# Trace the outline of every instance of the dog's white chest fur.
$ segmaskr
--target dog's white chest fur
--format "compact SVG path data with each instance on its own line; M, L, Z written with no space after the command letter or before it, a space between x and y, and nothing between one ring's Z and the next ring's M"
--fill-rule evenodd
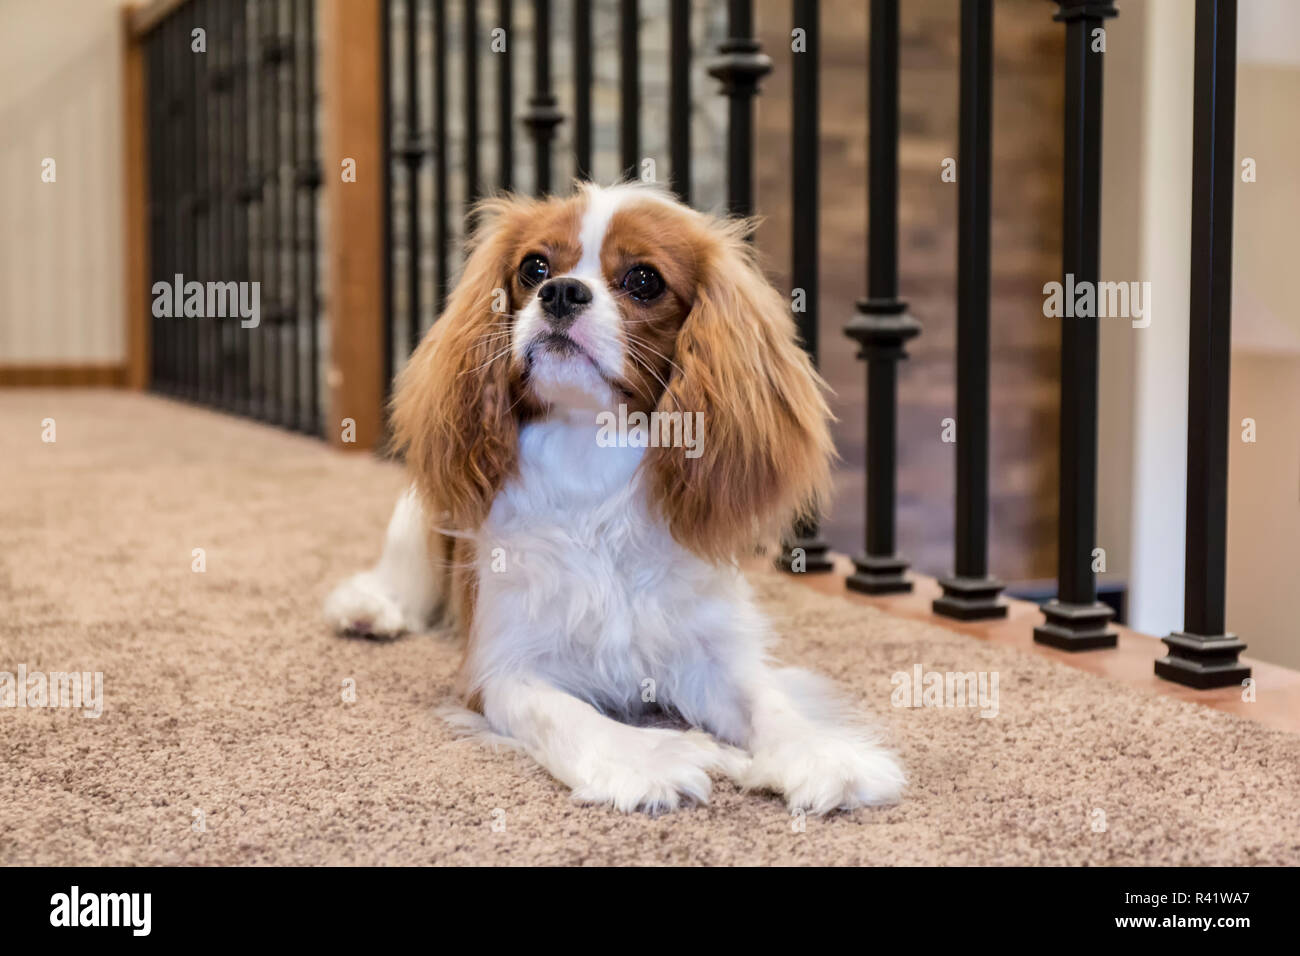
M708 800L711 771L721 771L748 788L777 790L792 806L816 812L893 801L904 783L900 767L825 684L803 671L773 668L765 653L769 626L755 606L747 583L735 566L706 563L678 545L649 508L640 475L641 449L598 446L593 414L531 424L521 431L518 475L501 490L477 535L477 591L467 669L471 690L481 693L485 720L494 732L514 739L584 801L610 804L624 810L674 808L683 799ZM418 627L437 601L422 509L413 491L403 496L391 519L380 564L340 584L327 601L327 613L338 626L380 635ZM706 733L629 725L614 718L634 716L660 706ZM711 738L743 748L743 752L721 747Z
M687 684L713 679L711 670L742 632L760 643L765 629L750 600L748 585L735 567L708 564L676 544L661 519L650 512L638 470L643 449L598 446L594 417L578 415L527 425L520 434L520 473L502 489L478 535L479 589L474 618L475 636L471 668L478 680L525 667L604 710L631 715L655 704L672 706Z

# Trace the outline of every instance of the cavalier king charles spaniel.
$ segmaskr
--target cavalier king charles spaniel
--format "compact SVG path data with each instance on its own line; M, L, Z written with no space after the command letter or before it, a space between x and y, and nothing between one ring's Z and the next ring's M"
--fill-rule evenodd
M814 514L826 496L833 451L821 381L799 343L786 303L757 267L744 222L718 219L685 207L651 186L623 184L608 188L585 185L567 199L494 198L480 205L471 255L443 313L398 377L392 408L393 437L412 474L412 486L397 503L377 566L340 584L326 601L326 616L338 630L386 638L442 622L465 641L458 690L490 730L515 742L584 802L654 812L709 798L713 770L748 788L777 791L795 809L816 813L895 801L905 781L897 761L821 679L770 660L771 630L738 563L774 541L800 516ZM646 725L654 713L666 714L691 728Z

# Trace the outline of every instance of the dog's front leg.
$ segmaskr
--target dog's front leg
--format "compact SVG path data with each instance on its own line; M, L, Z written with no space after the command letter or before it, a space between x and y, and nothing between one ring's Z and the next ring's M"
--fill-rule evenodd
M906 780L895 756L882 746L861 718L842 702L829 682L806 671L762 665L752 669L744 684L750 707L750 735L747 746L754 756L741 782L748 788L773 790L783 794L790 808L821 814L834 810L897 802Z
M427 627L444 596L450 571L436 562L429 548L430 527L416 490L412 487L406 490L397 503L387 528L381 558L374 567L354 575L336 586L325 601L325 617L336 630L381 638L395 637L409 631L418 631Z
M896 802L906 779L894 756L881 746L863 720L843 703L829 682L806 671L773 667L755 651L734 653L730 667L717 670L708 681L688 686L675 703L690 722L745 748L753 757L734 778L747 789L771 790L783 794L790 808L820 814L835 810Z
M684 799L706 803L712 789L708 770L725 765L728 755L705 733L629 726L605 716L589 704L532 676L497 678L483 685L483 713L494 731L514 739L553 776L572 789L574 798L580 802L611 805L622 811L644 810L652 812L676 808Z

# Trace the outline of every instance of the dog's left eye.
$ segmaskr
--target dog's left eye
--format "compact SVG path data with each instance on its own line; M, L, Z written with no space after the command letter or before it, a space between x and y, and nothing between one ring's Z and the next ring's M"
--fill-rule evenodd
M642 302L648 302L658 297L665 289L664 281L658 272L650 266L644 265L636 265L626 273L621 284L623 289L635 299Z

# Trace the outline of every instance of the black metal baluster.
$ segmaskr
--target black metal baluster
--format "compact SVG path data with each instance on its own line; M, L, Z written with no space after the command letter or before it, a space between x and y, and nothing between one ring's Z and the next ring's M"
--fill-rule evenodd
M298 428L294 398L298 384L298 330L294 300L296 293L293 246L297 235L294 223L294 182L296 158L294 151L294 83L291 78L294 67L294 40L289 32L292 28L291 0L276 0L274 19L276 31L274 86L276 93L276 202L277 224L276 240L277 306L276 341L277 356L276 373L276 392L279 411L275 422L286 428Z
M319 385L320 346L319 339L318 234L317 221L322 174L318 148L316 65L317 54L315 8L316 0L299 0L302 10L304 41L302 106L306 110L304 162L300 175L300 185L307 191L305 199L306 213L305 227L307 259L303 292L307 322L306 409L303 427L308 433L319 436L321 432L321 399Z
M147 76L149 123L148 153L150 160L150 236L151 240L150 271L150 386L152 391L160 391L163 377L162 330L165 320L153 314L156 298L154 285L160 281L171 282L166 273L165 247L166 208L163 187L166 112L162 29L156 28L148 37L148 72Z
M514 147L512 52L514 47L511 0L498 0L498 27L503 33L506 49L496 54L498 59L498 90L497 94L499 147L498 152L498 185L503 190L511 190L513 181Z
M393 75L393 0L381 0L379 5L380 27L380 52L383 89L381 99L381 160L383 171L382 231L383 253L383 327L385 339L383 344L384 380L385 397L389 395L393 381L397 338L396 330L395 225L394 195L395 153L393 125L394 86ZM442 60L435 50L435 69ZM440 11L442 0L434 0L436 6Z
M222 11L222 46L220 103L221 177L219 187L221 199L221 268L223 282L239 281L236 241L238 157L235 128L236 119L235 78L238 60L236 42L237 4L220 4ZM232 308L222 328L221 349L222 407L232 414L238 412L236 369L236 344L239 334L239 311L237 306Z
M420 141L418 63L417 55L418 23L417 0L407 0L405 20L405 64L406 68L404 145L399 152L405 164L407 191L406 257L407 301L407 352L412 351L419 342L421 329L420 286L420 266L421 252L419 171L425 152Z
M552 188L551 148L556 126L563 120L556 99L551 89L550 50L550 0L534 0L534 91L522 120L534 139L535 165L535 195L547 195Z
M729 115L727 143L728 214L740 217L752 215L754 207L753 166L753 102L761 78L771 71L771 62L753 35L752 0L728 0L728 37L719 46L717 59L707 72L722 82L722 91L729 99Z
M222 51L224 40L222 3L212 0L203 7L203 23L207 32L207 52L204 56L204 75L201 89L205 101L203 111L205 131L203 147L205 153L204 206L206 218L204 271L206 280L219 283L218 308L206 316L203 343L203 362L206 372L205 402L214 408L222 408L223 338L231 309L224 285L228 278L223 272L223 194L221 189L223 150L221 119L222 97Z
M182 231L181 268L186 286L202 279L198 274L197 248L198 169L199 153L197 138L197 54L192 50L195 7L191 4L179 9L184 42L182 69L183 90L182 135ZM181 398L194 403L198 397L196 331L202 322L201 318L186 315L178 326L181 342Z
M482 195L479 167L479 150L480 146L478 52L479 37L477 8L479 0L464 0L464 73L465 115L464 119L465 139L464 173L465 177L465 199L467 207L471 207Z
M150 261L149 276L150 298L149 336L150 346L150 388L157 391L162 375L160 340L161 319L153 313L154 296L153 287L158 282L164 280L163 259L164 199L161 190L163 137L161 120L164 115L161 45L161 30L155 29L146 38L146 97L149 169L148 187L149 199L149 235Z
M280 341L282 351L281 368L283 377L281 426L293 430L300 429L299 369L297 244L299 239L297 198L298 120L296 72L297 68L297 41L295 35L294 0L277 0L277 18L280 62L276 80L280 98L277 116L277 130L280 146L281 230L278 245L282 292Z
M1237 21L1237 0L1198 0L1196 7L1190 321L1186 541L1184 628L1164 638L1169 655L1155 662L1155 673L1162 678L1201 689L1239 684L1251 676L1251 669L1237 659L1246 644L1226 629L1226 554L1232 268L1233 193L1237 171L1234 147Z
M260 194L252 153L253 143L250 133L250 124L254 119L254 88L251 80L256 62L249 51L253 27L247 4L239 2L236 6L234 78L234 144L238 180L234 230L238 281L248 283L253 281L252 257L253 249L252 209ZM255 399L253 390L254 350L254 329L243 326L243 319L235 330L235 387L236 405L243 415L255 416Z
M182 8L186 39L184 76L185 118L184 132L185 220L184 247L186 283L205 281L201 274L200 253L201 168L203 160L200 145L200 113L199 87L201 82L200 61L205 55L193 50L193 31L197 24L197 5L192 1L189 6ZM184 399L193 402L202 401L201 379L199 364L200 342L205 304L197 317L186 316L182 324L183 337Z
M274 321L275 289L269 251L274 235L274 201L272 193L270 132L268 123L270 90L265 56L271 0L253 0L255 30L251 54L254 58L256 77L255 119L257 131L256 161L258 190L257 213L256 273L259 281L261 314L259 325L250 329L255 352L252 379L255 418L265 421L271 420L271 403L267 384L270 379L273 358L269 330Z
M820 21L818 0L793 0L793 27L804 30L804 49L792 53L791 122L791 185L792 189L791 280L793 290L802 297L802 309L795 316L804 347L816 364L818 354L819 288L818 262L819 216L819 87ZM832 571L833 565L827 555L828 547L820 537L818 522L814 519L805 521L795 528L795 537L785 542L778 564L787 571L798 573L822 573Z
M175 273L181 276L181 296L175 320L170 330L173 377L172 396L184 399L188 383L186 337L188 320L184 314L184 284L191 279L187 240L189 211L188 175L189 169L186 91L188 87L187 72L192 62L189 47L189 31L179 12L174 17L172 78L175 115L171 131L174 168L172 180L173 200L176 210L173 224L174 260Z
M235 44L236 4L220 4L221 51L218 96L219 162L220 172L217 189L220 205L220 260L221 279L225 282L238 281L235 244L237 209L235 122L235 88L236 50ZM238 413L235 389L234 345L238 332L237 298L221 328L220 349L221 408L231 414Z
M266 386L270 402L268 421L277 424L283 420L283 372L284 360L283 323L285 302L281 250L284 226L281 166L283 159L280 124L282 110L278 46L279 42L278 11L281 0L268 0L267 25L269 32L264 39L263 55L267 78L268 163L266 173L271 224L268 234L269 243L267 251L271 281L271 321L266 331L269 342L269 363Z
M870 18L868 185L869 189L868 296L857 303L857 313L845 327L845 334L857 341L867 366L866 531L865 550L854 558L855 572L845 582L851 590L874 594L911 591L913 583L904 575L909 564L895 552L895 526L897 363L906 357L905 343L920 333L920 325L907 310L907 303L898 297L897 241L898 235L898 117L899 29L897 0L872 0Z
M269 171L270 134L266 124L269 90L265 59L266 29L270 0L252 0L252 43L251 50L253 79L252 121L256 126L256 147L250 155L257 171L257 239L251 256L257 279L261 312L259 324L249 329L253 355L250 376L253 419L269 420L270 397L266 389L272 357L268 330L273 323L275 286L272 280L268 252L273 231L274 211Z
M670 116L669 121L671 176L673 189L683 204L691 201L691 125L692 111L690 73L691 61L691 0L670 0Z
M961 25L958 185L957 324L957 417L955 559L953 575L940 580L944 593L931 604L936 614L967 620L1007 616L1007 604L998 598L1004 584L988 574L988 478L990 338L989 334L992 51L992 0L962 0Z
M280 224L278 117L279 103L273 49L276 39L275 0L262 0L262 30L260 46L262 94L261 100L264 143L262 176L263 198L262 208L266 223L262 249L265 277L262 289L263 323L260 329L265 350L262 368L263 420L273 424L279 419L279 399L276 390L280 382L279 313L281 304L278 262L278 244Z
M188 85L186 73L191 62L189 48L189 31L179 10L172 18L172 61L169 76L174 114L170 134L172 150L172 200L175 208L172 240L174 244L173 271L181 276L180 301L176 303L175 319L169 330L171 361L173 371L172 396L183 400L187 383L185 337L187 320L184 314L185 284L192 277L188 274L187 239L188 198L187 185L187 114L186 91Z
M167 21L166 48L167 52L166 87L169 113L166 134L166 174L169 226L167 232L168 260L167 281L174 283L177 275L181 276L180 300L173 303L173 317L164 326L164 350L168 371L166 392L173 397L181 397L184 378L183 373L182 328L185 321L183 310L184 298L184 260L183 206L184 136L183 120L184 108L184 58L188 56L188 35L178 15L174 14Z
M220 281L227 283L235 281L233 251L234 192L232 181L234 154L232 127L233 107L234 5L218 2L217 28L219 32L219 50L218 69L213 91L216 99L217 157L218 174L214 186L218 222L217 261ZM233 384L233 342L239 322L238 292L223 319L219 320L216 346L217 354L219 402L222 409L230 414L236 411Z
M295 57L296 45L294 35L293 0L276 0L277 46L277 65L276 80L277 100L278 186L280 190L280 229L277 239L277 261L280 274L280 321L277 338L281 352L279 371L281 381L277 387L281 403L280 425L293 430L298 429L298 351L296 246L297 240L296 167L297 162Z
M288 98L291 105L288 135L290 162L287 169L291 228L291 240L287 251L292 297L288 307L289 336L292 343L292 373L293 429L306 433L310 430L311 404L306 393L308 374L306 354L311 351L310 330L307 326L307 300L314 297L304 273L304 249L307 244L306 215L313 210L316 197L310 181L314 156L304 128L314 104L306 75L314 50L309 19L303 15L313 0L285 0L290 69L287 79Z
M1067 316L1062 319L1061 368L1059 525L1058 538L1058 597L1042 607L1047 621L1034 629L1035 641L1071 651L1115 646L1118 636L1107 625L1114 611L1096 599L1096 585L1092 566L1095 535L1098 417L1098 322L1095 317ZM1094 283L1098 280L1101 152L1101 105L1104 52L1092 52L1092 32L1117 13L1110 0L1057 0L1061 7L1054 19L1066 22L1066 72L1063 264L1067 284Z
M574 0L573 9L572 51L574 75L574 127L575 179L590 180L592 175L592 113L591 98L593 78L592 58L591 5L587 0Z
M256 356L251 381L253 396L254 417L269 422L272 417L268 382L272 379L273 355L270 330L274 322L275 288L270 253L274 238L274 200L271 173L271 139L268 119L271 112L269 80L266 59L266 45L269 39L269 20L272 0L254 0L253 7L254 32L251 53L254 65L256 90L254 113L256 127L257 211L256 273L259 284L260 317L258 325L249 329Z
M629 179L637 179L640 160L639 128L640 110L639 65L639 13L637 0L620 0L619 13L619 61L620 117L619 134L621 175Z
M208 250L206 260L207 279L223 283L227 279L222 270L222 197L220 185L222 150L220 118L221 98L220 92L221 78L222 14L220 0L210 0L206 11L205 22L208 31L205 61L206 74L204 83L207 162L205 184ZM229 304L225 309L208 316L205 343L208 374L207 401L214 408L222 407L222 338L227 320L221 313L229 314Z
M262 269L260 253L263 225L262 208L260 111L259 0L250 0L243 8L243 32L241 47L243 60L241 97L243 112L241 120L243 180L244 241L242 248L245 281L258 283L259 322L265 319L265 294L261 287ZM259 371L261 356L260 326L241 328L245 414L255 419L260 415Z
M196 55L198 123L197 147L199 151L197 201L198 243L198 278L205 283L217 280L215 257L215 210L213 176L215 151L214 130L211 114L213 99L211 92L212 59L216 37L211 0L191 0L197 3L196 12L198 23L205 31L205 53ZM196 325L197 339L196 347L199 376L199 399L204 405L213 406L217 404L216 367L218 352L216 344L221 323L214 311L206 307L209 303L205 290L205 310L203 319Z
M450 285L448 246L449 238L448 211L448 168L447 155L448 131L446 53L447 48L445 0L434 0L433 83L434 103L434 222L433 251L435 258L437 290L435 304L435 317L443 312Z
M211 211L209 185L211 165L208 82L208 66L214 38L210 20L210 8L207 0L191 0L195 26L204 30L204 53L192 52L194 67L194 120L195 174L193 211L194 221L195 279L204 285L214 279L211 256ZM216 317L209 313L206 292L203 315L193 322L194 398L202 404L212 404L210 365L211 361L210 334L217 323Z
M207 133L205 144L207 154L206 200L208 223L207 279L224 284L227 278L223 270L223 197L221 189L223 150L221 119L221 86L222 80L223 14L220 3L215 0L208 7L205 22L208 32L204 91L208 101L205 111ZM206 339L208 375L208 401L213 407L222 408L222 342L229 313L228 303L225 309L208 316L208 331Z
M289 265L293 295L290 304L291 339L293 343L292 358L294 429L308 431L309 406L304 397L307 374L303 351L308 345L308 330L304 327L305 303L308 294L303 269L303 247L305 243L305 214L310 208L304 202L305 178L310 164L302 127L310 106L310 98L305 96L304 67L312 55L310 35L303 19L304 0L288 0L288 36L291 46L289 85L289 100L292 105L289 137L291 162L289 166L290 177L291 242L289 250ZM314 197L308 192L305 198L309 204Z
M210 140L214 172L210 182L210 202L214 219L213 280L225 284L234 279L230 265L230 200L229 183L230 139L228 125L230 81L231 37L231 8L229 4L217 2L213 6L210 18L209 54L211 58L209 87L213 96L214 133ZM232 321L237 321L238 295L232 304L228 304L225 317L213 316L212 359L215 377L214 386L216 404L225 411L233 411L230 386L229 345Z
M175 164L172 177L172 191L175 210L172 240L175 244L173 261L175 273L181 276L181 295L176 317L170 331L170 348L173 371L172 396L183 399L187 397L188 383L188 359L187 338L189 319L184 315L185 284L192 279L188 235L190 213L190 172L187 91L190 85L188 73L192 65L189 28L178 11L173 17L173 58L171 76L175 114L171 131L172 143L172 160Z
M155 131L149 147L157 167L157 186L158 208L156 216L159 232L158 246L159 254L153 261L154 282L166 282L169 291L165 293L174 312L175 305L171 290L174 281L172 255L174 250L171 227L174 206L170 189L172 136L171 83L171 29L168 21L164 20L155 29L157 68L156 97L150 99L158 114L155 119ZM154 361L156 373L153 379L153 389L163 395L170 391L169 335L171 319L155 317L154 322Z
M151 109L155 111L149 148L152 161L155 165L155 194L157 205L153 219L157 227L156 254L152 259L152 282L165 282L170 290L172 282L169 236L171 201L168 191L169 107L168 77L169 61L167 28L165 20L154 31L154 62L151 66ZM154 371L151 381L153 391L165 394L168 388L167 338L168 318L153 316L152 321L152 360ZM165 293L171 301L171 291Z
M167 18L158 28L160 40L160 69L159 108L161 112L157 150L159 158L162 231L160 266L157 278L166 282L170 289L174 289L176 242L175 220L176 216L175 180L176 162L176 120L179 110L177 103L175 57L175 18ZM173 392L175 369L172 353L177 304L170 290L172 317L159 320L158 329L159 342L158 347L160 374L156 386L165 395Z

